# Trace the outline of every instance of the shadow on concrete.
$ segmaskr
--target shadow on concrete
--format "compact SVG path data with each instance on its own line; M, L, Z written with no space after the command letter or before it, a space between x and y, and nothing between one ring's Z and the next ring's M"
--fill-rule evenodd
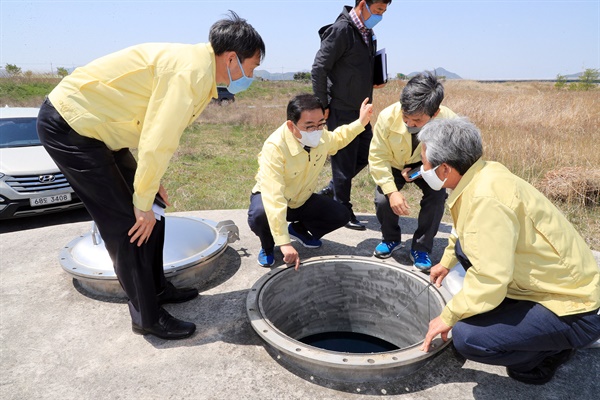
M69 210L48 214L42 214L38 216L31 216L0 221L0 234L19 231L34 229L56 225L68 224L86 221L93 221L85 208L81 208L79 209Z
M260 338L254 331L251 325L246 312L246 300L249 290L239 290L237 291L207 295L201 294L199 298L186 303L165 305L164 308L175 317L195 323L198 328L192 337L183 341L173 341L163 340L150 335L144 336L145 340L157 349L165 349L181 347L195 347L217 342L224 342L239 345L258 345L262 343Z
M123 304L127 304L127 299L123 297L115 297L106 295L102 295L90 292L83 286L81 284L79 280L75 278L72 279L73 286L80 294L90 299L108 303Z
M227 281L235 275L241 266L242 260L241 262L242 257L247 257L249 256L246 249L242 248L238 250L234 249L229 245L218 260L219 266L213 273L204 283L200 283L197 287L201 293L221 285Z

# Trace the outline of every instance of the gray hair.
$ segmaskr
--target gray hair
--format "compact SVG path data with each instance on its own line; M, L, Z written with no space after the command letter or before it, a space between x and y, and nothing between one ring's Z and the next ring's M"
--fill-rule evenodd
M425 114L431 117L437 112L444 97L444 90L443 86L438 80L436 76L429 72L425 72L416 75L410 80L401 92L400 101L402 105L402 112L407 115Z
M481 134L478 128L465 117L449 119L435 118L423 126L418 136L419 141L425 144L426 148L425 153L427 160L435 167L445 163L456 169L460 175L464 175L467 171L476 161L482 157L483 149Z

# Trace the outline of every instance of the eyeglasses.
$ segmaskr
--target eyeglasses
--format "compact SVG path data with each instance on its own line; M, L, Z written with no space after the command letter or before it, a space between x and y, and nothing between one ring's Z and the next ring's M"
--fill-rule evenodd
M298 129L307 132L312 132L326 128L326 122L323 122L315 126L313 125L306 126L304 129L301 129L297 124L296 126Z

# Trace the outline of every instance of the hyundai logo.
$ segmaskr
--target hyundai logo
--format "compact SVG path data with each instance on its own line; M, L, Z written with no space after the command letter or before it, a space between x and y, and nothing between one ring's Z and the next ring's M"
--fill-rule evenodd
M40 183L50 183L55 181L55 175L40 175L38 179Z

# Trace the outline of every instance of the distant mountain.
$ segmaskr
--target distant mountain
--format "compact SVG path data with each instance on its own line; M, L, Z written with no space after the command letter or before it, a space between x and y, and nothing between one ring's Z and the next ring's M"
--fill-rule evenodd
M576 73L568 75L565 76L566 79L579 79L583 74L583 72L580 72Z
M256 70L255 69L254 74L255 77L259 77L266 80L278 81L281 80L293 80L294 74L297 72L279 73L271 73L265 70Z
M430 72L434 72L436 76L443 76L447 79L463 79L460 76L452 72L448 71L441 67L436 68ZM409 78L411 78L419 73L424 71L419 71L421 72L413 72L408 75Z

